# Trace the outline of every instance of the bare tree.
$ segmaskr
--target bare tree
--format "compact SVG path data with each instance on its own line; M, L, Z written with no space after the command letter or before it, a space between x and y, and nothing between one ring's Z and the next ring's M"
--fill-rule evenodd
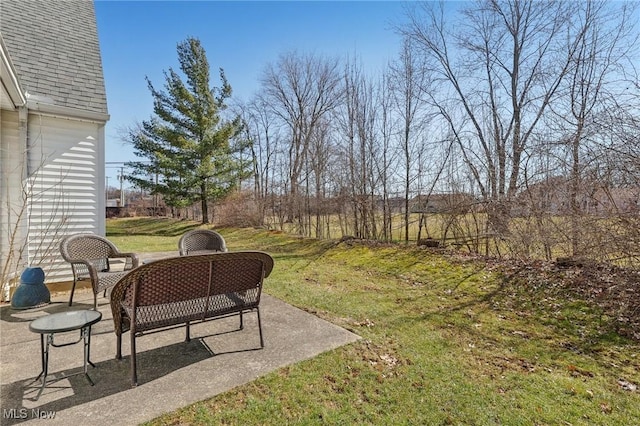
M266 67L262 77L262 86L265 98L269 103L274 114L287 125L289 130L288 151L288 170L290 201L288 215L290 220L300 215L300 207L295 208L300 190L301 177L312 136L321 119L336 107L339 100L338 93L339 83L338 60L323 58L312 55L303 55L293 52L280 56L277 62Z
M573 25L582 36L578 40L568 76L562 88L567 95L551 105L556 117L559 121L560 133L566 136L560 138L568 153L568 195L570 206L569 212L571 225L570 233L571 253L574 257L584 255L581 243L593 240L592 236L585 238L581 236L587 228L581 219L585 212L582 203L585 194L596 179L587 179L586 172L598 164L601 156L596 152L603 135L601 130L610 126L602 124L617 121L617 117L624 116L624 109L630 106L621 102L628 90L628 83L624 81L625 67L628 63L629 55L637 41L636 25L632 18L634 9L628 4L613 5L605 1L578 2L575 6ZM607 180L598 184L606 186Z
M422 57L411 44L415 43L408 36L404 41L398 62L391 65L392 96L395 102L395 108L401 122L401 130L399 138L399 144L403 159L404 177L404 212L405 242L409 242L410 212L410 199L412 191L412 184L416 179L414 166L419 163L415 160L420 156L420 150L424 148L421 132L424 128L424 120L425 116L423 94L427 90L428 80L427 70L422 62Z
M251 153L253 170L253 192L264 220L267 215L267 204L270 200L272 211L275 198L273 192L276 185L274 179L275 169L274 164L278 151L279 134L275 116L264 97L257 95L247 104L239 105L240 115L244 123L243 130L246 138L249 142L249 148Z
M375 88L373 82L366 77L361 66L352 61L348 60L346 64L343 79L343 98L340 109L335 114L343 144L342 149L345 166L348 171L346 179L348 184L346 189L349 193L354 233L355 237L371 239L377 237L377 222L375 213L376 199L376 187L379 182L376 153L377 148L376 137L377 108L374 100Z
M409 12L409 24L400 30L412 43L415 54L422 55L438 84L438 89L430 92L431 101L450 126L455 136L460 154L469 168L483 197L488 203L489 219L493 229L501 235L508 235L509 200L516 195L520 184L523 155L550 104L558 95L558 89L570 70L583 30L567 33L566 29L571 22L573 3L548 1L486 0L458 6L460 19L450 23L449 5L429 3Z
M376 102L378 106L378 112L377 127L379 136L377 157L374 163L379 177L379 187L382 197L382 228L380 236L383 240L390 240L393 238L392 233L392 218L390 202L390 194L392 183L392 165L397 161L396 154L391 148L393 137L397 123L396 118L393 114L393 101L391 95L392 88L390 75L387 71L382 77L378 87L378 91L376 95Z

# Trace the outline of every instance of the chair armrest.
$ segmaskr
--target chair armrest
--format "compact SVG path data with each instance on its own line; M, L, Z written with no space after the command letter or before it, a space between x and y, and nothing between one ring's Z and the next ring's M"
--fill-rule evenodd
M136 268L140 263L139 257L136 253L122 252L117 252L112 254L109 258L126 258L131 259L132 267L132 268Z
M85 259L69 259L68 261L72 266L76 266L81 265L87 268L91 274L91 271L97 272L95 265L89 261Z
M124 295L128 287L133 283L120 281L112 289L110 297L110 303L114 324L116 334L119 335L129 330L131 325L130 320L124 311L121 305L124 299Z
M92 286L95 293L98 280L98 271L93 263L87 260L83 259L70 259L67 261L71 264L74 276L74 280L79 278L78 272L76 268L81 266L87 269Z

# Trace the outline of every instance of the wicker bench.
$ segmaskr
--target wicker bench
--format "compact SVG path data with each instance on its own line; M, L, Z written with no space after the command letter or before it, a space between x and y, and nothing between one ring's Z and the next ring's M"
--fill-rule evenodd
M117 283L111 292L111 305L117 342L116 359L122 359L121 346L123 333L130 331L131 351L131 386L137 386L136 353L136 338L148 333L182 326L186 326L186 341L190 341L190 324L232 315L240 315L240 329L243 328L243 313L255 310L257 315L261 349L264 345L260 319L259 305L263 279L270 275L273 267L273 258L266 253L254 251L243 251L168 258L145 264L133 270Z

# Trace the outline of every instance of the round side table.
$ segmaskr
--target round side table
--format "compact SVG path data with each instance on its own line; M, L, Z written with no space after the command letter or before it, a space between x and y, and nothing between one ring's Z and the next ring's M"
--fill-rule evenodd
M89 310L75 310L48 315L37 319L31 322L29 326L29 330L35 333L39 333L41 338L41 352L42 370L38 376L34 379L34 382L42 377L42 384L35 400L39 399L45 387L48 371L49 347L62 347L75 344L83 340L84 342L84 357L83 372L75 374L83 373L91 385L95 385L87 373L87 365L95 366L90 360L90 349L91 327L102 319L102 315L99 311ZM70 332L68 331L80 330L80 337L75 341L62 344L54 344L54 337L55 333Z

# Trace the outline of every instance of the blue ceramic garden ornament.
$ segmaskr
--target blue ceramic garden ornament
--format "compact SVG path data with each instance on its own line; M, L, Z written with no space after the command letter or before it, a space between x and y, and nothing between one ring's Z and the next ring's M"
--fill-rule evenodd
M20 283L11 297L11 307L14 309L26 309L35 307L50 303L50 290L44 285L45 275L43 269L39 267L27 267L22 273L20 279Z

